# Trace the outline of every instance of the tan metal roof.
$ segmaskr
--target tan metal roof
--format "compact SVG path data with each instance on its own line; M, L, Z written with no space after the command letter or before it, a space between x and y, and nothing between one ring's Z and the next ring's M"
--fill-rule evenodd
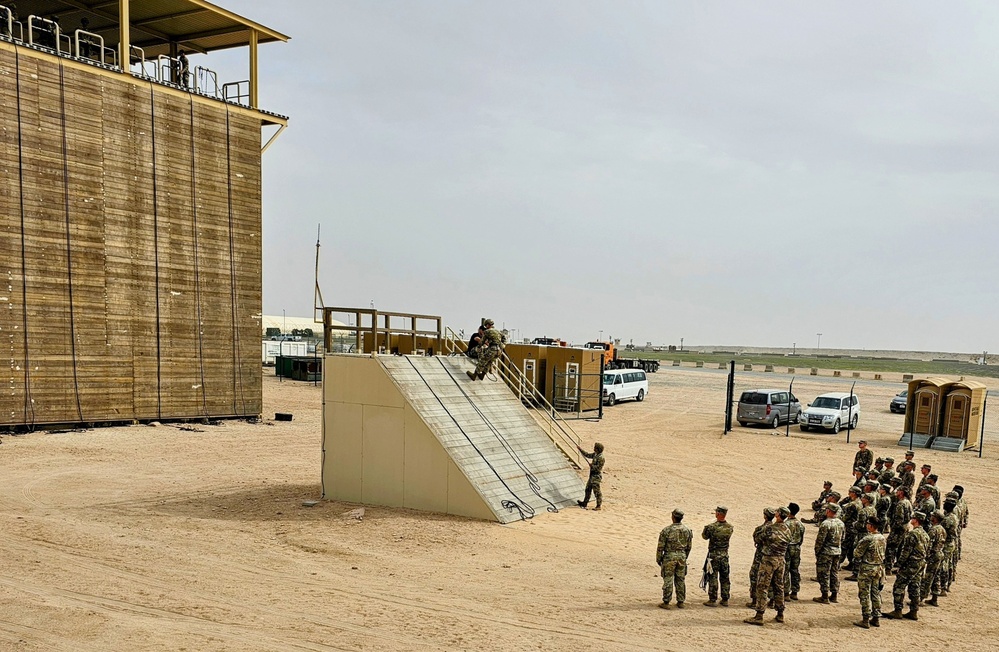
M143 48L147 58L169 53L171 42L186 51L205 52L249 45L251 31L257 31L259 43L290 40L288 36L204 0L130 0L130 44ZM81 27L81 19L86 18L89 22L86 31L97 33L103 37L107 46L115 46L119 40L118 0L18 0L16 4L19 15L24 19L33 14L47 18L58 17L61 28L68 33Z

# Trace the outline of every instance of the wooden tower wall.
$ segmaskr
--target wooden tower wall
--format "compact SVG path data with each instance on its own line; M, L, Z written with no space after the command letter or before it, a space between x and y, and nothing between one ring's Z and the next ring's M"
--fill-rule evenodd
M0 46L0 383L0 426L259 415L262 411L260 362L261 260L260 120L253 112L20 48Z

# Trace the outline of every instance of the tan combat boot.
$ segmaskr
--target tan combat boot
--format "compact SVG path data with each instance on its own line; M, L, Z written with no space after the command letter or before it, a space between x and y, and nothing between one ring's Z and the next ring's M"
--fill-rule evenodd
M854 625L861 628L868 629L870 628L870 621L869 617L864 616L861 621L854 622Z
M763 616L764 612L760 611L756 611L755 615L750 618L744 619L744 623L762 626L764 625Z

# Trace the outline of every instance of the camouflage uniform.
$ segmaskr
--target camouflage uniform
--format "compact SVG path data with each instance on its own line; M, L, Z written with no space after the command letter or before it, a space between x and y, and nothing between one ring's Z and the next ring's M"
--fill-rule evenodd
M839 517L826 518L819 527L814 546L816 557L816 573L819 583L822 596L839 593L839 580L838 569L841 557L842 544L845 534L845 526Z
M732 525L726 521L716 521L705 526L702 532L702 538L709 541L707 555L711 565L711 571L708 582L708 593L709 601L715 601L719 596L719 582L721 601L726 603L730 597L730 579L729 546L734 529Z
M941 524L945 531L946 537L944 547L944 559L940 571L941 577L940 582L942 591L949 591L952 582L953 570L953 560L957 550L958 532L960 528L958 516L952 511L947 512Z
M884 572L885 538L881 533L869 533L860 540L854 551L854 558L858 566L858 592L863 618L876 620L880 617L881 609L881 591L884 581Z
M656 558L657 563L661 568L661 575L663 579L663 604L669 604L673 594L674 586L676 591L676 601L678 605L685 603L685 579L687 567L687 558L690 552L692 544L692 533L690 529L681 523L674 523L662 530L658 542Z
M914 508L916 511L920 511L926 514L932 514L936 509L936 505L931 496L919 501ZM923 527L929 532L930 525L928 521Z
M910 493L913 490L915 482L915 476L911 468L907 467L906 466L906 470L900 472L899 476L902 481L901 486L906 488L910 490Z
M846 527L846 531L843 542L843 551L841 556L841 560L848 559L853 566L853 551L855 544L855 524L862 506L859 500L850 498L844 506L841 518Z
M490 327L484 333L482 339L482 343L479 348L478 357L476 363L475 374L483 378L491 369L493 362L499 357L504 345L504 337L496 328Z
M884 484L890 484L891 479L896 478L896 472L891 468L885 468L880 474L878 479L879 483Z
M824 509L824 505L829 495L833 493L831 486L828 490L824 488L820 495L818 499L812 502L811 506L813 511L818 512Z
M800 572L801 548L805 532L805 528L801 521L793 516L785 521L790 534L790 538L786 553L786 569L784 579L785 592L789 595L796 595L800 589Z
M890 533L887 539L886 566L889 570L897 566L896 561L899 555L899 550L912 517L913 511L912 505L908 499L904 498L895 502L890 515Z
M863 469L865 473L871 468L874 462L874 452L867 448L856 451L853 467Z
M766 526L761 535L761 559L753 591L756 612L763 613L767 609L768 593L772 588L774 605L778 614L782 614L785 608L784 595L785 556L790 538L790 533L786 524L781 522L775 522Z
M584 451L580 451L583 456L592 461L589 464L590 468L583 501L577 502L580 506L585 508L589 501L592 492L596 502L596 508L600 509L602 502L602 494L601 490L602 472L605 462L602 448L600 451L595 450L592 453Z
M752 536L756 548L751 566L749 575L751 592L755 586L759 567L762 557L762 546L763 542L761 537L766 527L770 524L769 518L768 521L760 525L755 528Z
M942 505L940 497L940 491L938 487L934 484L928 481L925 486L931 493L931 497L933 498L934 502L937 506Z
M895 579L892 592L895 612L900 612L903 606L905 594L908 590L911 610L913 614L917 612L921 596L921 585L926 567L926 559L930 546L929 535L920 527L914 527L905 533L898 559L898 572Z
M925 601L931 594L934 598L940 594L939 573L943 561L946 532L942 526L938 523L930 526L928 533L930 544L926 567L921 586L921 596Z
M892 498L889 494L881 495L879 493L876 504L876 510L878 518L882 525L881 532L884 534L888 534L890 527L890 510L892 506Z

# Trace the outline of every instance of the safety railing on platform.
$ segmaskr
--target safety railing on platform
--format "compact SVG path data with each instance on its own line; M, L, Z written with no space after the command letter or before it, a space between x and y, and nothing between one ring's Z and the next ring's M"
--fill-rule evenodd
M546 433L576 468L582 468L583 463L580 451L581 439L532 381L515 365L505 352L501 352L496 362L497 375L529 409L539 412L544 411ZM445 331L442 345L445 355L467 355L467 343L449 327L445 327Z
M194 77L194 91L199 94L208 95L212 97L219 98L221 89L218 80L217 72L202 66L196 66Z
M127 61L121 61L118 50L105 44L103 37L96 33L78 29L71 33L63 32L57 21L35 15L29 16L25 23L18 21L14 12L10 7L0 4L0 40L7 40L37 49L49 50L58 55L122 71L129 74L194 92L204 96L248 107L250 98L249 79L221 84L216 71L203 66L196 66L193 72L178 58L163 54L153 59L147 59L144 49L130 44Z
M22 23L14 19L12 10L5 6L0 5L0 36L23 41L24 39Z
M242 81L229 82L222 85L222 95L224 100L231 103L249 106L250 93L249 92L249 80L240 80Z

